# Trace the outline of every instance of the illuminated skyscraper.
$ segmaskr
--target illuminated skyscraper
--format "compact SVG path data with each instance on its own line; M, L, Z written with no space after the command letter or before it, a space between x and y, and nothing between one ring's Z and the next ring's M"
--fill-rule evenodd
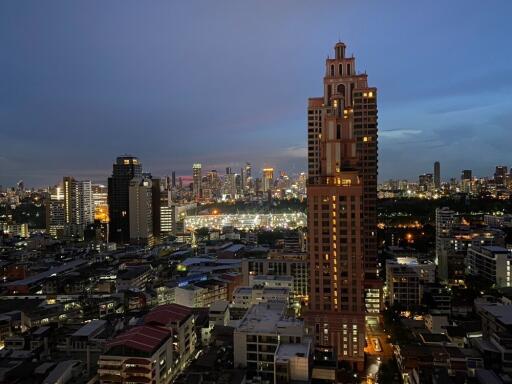
M193 164L193 194L195 199L198 200L201 198L201 194L202 172L202 165L199 163L195 163L197 164Z
M305 317L308 327L315 337L317 346L334 348L340 360L345 360L360 369L364 366L365 315L378 312L380 304L380 284L377 278L376 204L377 192L377 88L367 86L367 74L356 74L355 57L345 57L345 46L342 42L335 44L335 58L327 58L322 97L309 99L308 108L308 245L310 269L309 302Z
M142 167L140 162L136 157L130 156L121 156L116 159L116 163L113 166L113 171L112 175L108 180L108 203L110 223L109 237L111 241L123 244L130 242L129 205L129 188L131 180L136 177L141 177L142 173Z
M262 184L262 192L266 192L272 189L272 187L274 176L274 169L272 168L263 168L262 173L263 173Z
M64 177L63 180L64 204L64 211L65 227L67 234L72 235L83 236L83 232L87 224L93 223L94 217L94 211L92 197L91 181L78 181L71 177Z

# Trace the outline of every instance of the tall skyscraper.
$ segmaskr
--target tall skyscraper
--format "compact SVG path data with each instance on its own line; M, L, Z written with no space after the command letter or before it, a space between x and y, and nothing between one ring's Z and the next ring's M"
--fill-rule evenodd
M380 283L377 277L376 201L377 197L377 88L367 86L367 74L356 74L355 57L345 57L345 45L340 42L335 45L335 57L326 59L326 70L323 87L323 97L309 99L308 106L308 240L310 269L309 302L305 317L308 326L320 348L334 348L340 360L344 360L361 370L364 366L365 314L379 311L380 301Z
M437 160L434 164L434 185L436 189L440 189L441 183L441 177L440 162L438 161Z
M127 155L117 158L113 166L113 171L112 175L108 180L108 200L110 223L109 238L110 241L122 244L129 243L130 239L129 204L129 193L130 181L136 177L141 177L142 173L142 166L139 160L135 157Z
M172 171L171 180L171 186L173 189L176 188L176 175L175 171Z
M262 172L263 176L262 181L262 188L263 192L266 192L272 189L272 187L274 176L274 169L269 167L265 168L263 168Z
M503 166L496 166L494 176L494 180L497 185L505 185L507 177L508 169L508 168L509 167L501 165Z
M202 178L202 165L199 163L195 163L197 164L193 164L193 194L195 199L198 200L201 198Z
M152 192L153 184L151 179L146 177L137 177L130 180L129 191L129 209L130 213L129 217L130 237L130 242L134 244L145 245L153 245L154 240L153 233L153 194ZM158 201L161 196L158 195ZM160 213L158 209L158 216Z
M86 226L94 221L94 211L91 185L91 181L78 181L71 177L63 177L64 206L65 231L68 235L79 236L83 236L83 232Z

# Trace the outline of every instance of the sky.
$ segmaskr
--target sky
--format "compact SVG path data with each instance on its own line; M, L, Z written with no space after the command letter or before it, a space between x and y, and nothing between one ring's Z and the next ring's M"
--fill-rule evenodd
M437 0L421 1L399 0L267 0L150 0L7 0L0 2L0 185L9 186L23 179L28 186L54 185L66 175L103 182L109 177L115 157L128 153L139 157L145 170L162 177L174 170L180 175L190 175L193 162L203 163L203 168L223 171L226 166L237 169L248 160L255 170L267 165L293 173L306 170L306 98L321 95L325 61L339 39L347 43L347 53L356 55L357 70L368 72L369 84L379 89L379 179L402 178L417 179L418 174L432 171L434 161L440 160L442 178L459 177L461 169L472 169L476 176L492 175L495 165L512 165L510 150L512 139L512 52L510 48L512 0Z

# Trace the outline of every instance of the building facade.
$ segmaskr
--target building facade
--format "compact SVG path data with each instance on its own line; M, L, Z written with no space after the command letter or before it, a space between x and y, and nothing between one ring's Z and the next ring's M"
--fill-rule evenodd
M305 316L309 329L315 335L316 346L335 347L339 360L344 360L362 369L364 362L365 324L365 288L370 296L377 294L380 287L377 277L376 201L377 195L377 89L368 86L367 74L356 74L355 58L345 56L345 46L342 42L335 44L335 56L326 60L323 97L309 99L308 112L308 236L310 280L309 308Z
M108 180L108 203L110 223L109 237L110 241L124 244L130 242L129 199L129 192L130 182L133 178L142 176L142 166L140 162L136 157L130 156L121 156L116 159L116 163L113 166L113 171L112 175Z

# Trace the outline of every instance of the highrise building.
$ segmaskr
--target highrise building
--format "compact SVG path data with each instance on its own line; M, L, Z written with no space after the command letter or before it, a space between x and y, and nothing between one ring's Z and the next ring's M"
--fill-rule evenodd
M171 180L171 187L174 189L176 186L176 175L175 171L172 171Z
M108 189L106 186L99 184L92 184L92 193L94 213L94 220L98 220L102 223L109 223L108 208Z
M462 190L467 193L470 193L472 190L472 170L463 170L461 174L461 182Z
M471 181L472 179L472 170L463 170L461 174L461 180L463 181L467 180Z
M419 179L419 184L420 188L424 191L428 191L430 190L432 185L433 185L433 175L430 173L425 174L419 175L418 181Z
M153 237L153 198L152 190L153 184L151 179L144 177L137 177L130 180L129 193L129 208L130 214L129 218L130 238L131 243L143 245L152 245L154 240Z
M440 189L441 183L441 179L440 162L438 161L437 160L434 164L434 186L436 189Z
M436 222L436 263L438 267L438 276L440 281L447 282L449 277L448 268L448 259L451 247L451 232L454 222L456 213L447 207L436 208L435 214Z
M120 243L128 243L130 240L129 201L129 192L130 182L133 178L142 176L142 166L139 160L135 157L127 155L117 158L113 166L113 171L112 175L108 180L108 200L110 224L110 228L109 233L110 241Z
M340 42L335 45L335 57L326 59L326 70L323 87L323 97L309 99L308 106L308 240L310 271L309 302L305 318L319 348L335 348L338 359L347 361L358 369L364 367L365 319L367 312L378 312L380 304L380 283L377 279L376 201L377 197L377 88L367 86L367 74L356 74L355 57L345 57L345 45Z
M506 184L508 170L508 166L496 166L494 176L494 180L497 185L501 185L502 186Z
M64 229L65 221L64 196L63 190L62 186L57 186L50 189L50 196L49 201L46 202L46 227L47 231L52 237L57 238L62 237Z
M193 195L196 200L198 200L201 198L202 180L202 165L199 163L197 163L193 165Z
M71 177L63 177L64 206L65 232L70 235L82 237L86 225L92 223L94 220L94 211L91 185L91 181L78 181Z
M268 168L263 168L262 172L263 176L262 181L262 192L266 192L272 189L273 180L274 178L274 168L266 167Z

